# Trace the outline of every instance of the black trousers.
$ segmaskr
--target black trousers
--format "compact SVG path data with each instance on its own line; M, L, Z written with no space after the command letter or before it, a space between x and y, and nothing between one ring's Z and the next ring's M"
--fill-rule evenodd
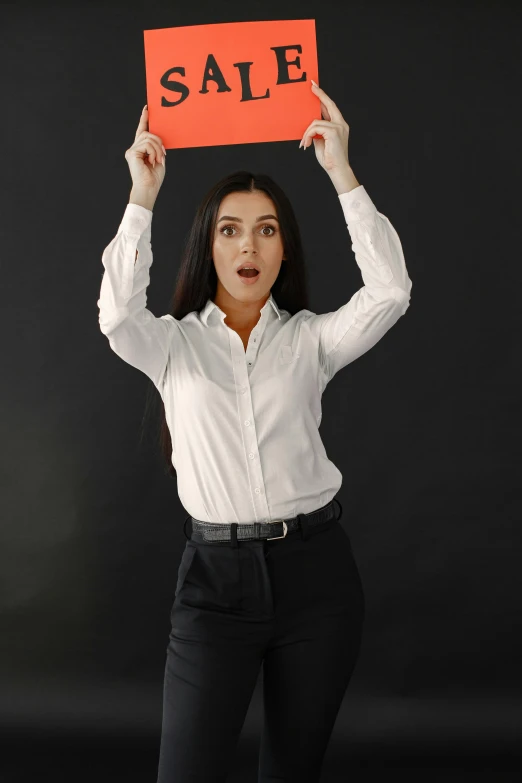
M157 783L225 783L256 682L262 665L264 717L260 748L258 783L317 783L334 724L359 653L365 605L362 583L347 534L336 519L319 526L290 533L284 538L268 541L215 542L187 540L178 572L164 676L162 728Z

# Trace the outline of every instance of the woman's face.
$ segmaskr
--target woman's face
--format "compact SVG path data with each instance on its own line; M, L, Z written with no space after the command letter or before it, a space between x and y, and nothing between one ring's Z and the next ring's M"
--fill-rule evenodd
M236 300L247 303L266 300L279 273L284 253L276 208L272 200L263 191L230 193L222 200L218 212L213 243L213 259L218 278L218 287L216 299L227 299L225 291ZM237 272L238 268L250 262L259 268L259 273L251 284L245 283Z

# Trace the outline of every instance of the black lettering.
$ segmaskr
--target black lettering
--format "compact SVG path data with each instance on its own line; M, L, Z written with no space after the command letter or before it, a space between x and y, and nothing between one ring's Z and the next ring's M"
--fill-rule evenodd
M221 70L218 65L214 55L209 54L207 60L203 76L203 88L198 92L205 94L209 92L206 86L208 80L214 80L218 86L217 93L232 91L231 88L227 85Z
M301 53L302 51L302 46L298 44L294 45L270 47L275 53L277 62L278 72L277 85L306 81L307 77L306 72L303 73L301 78L291 79L288 73L288 65L295 65L300 69L300 58L298 55L294 61L287 61L285 58L286 50L291 49L295 49Z
M238 68L242 87L242 93L241 102L262 99L270 97L269 89L267 89L266 94L259 96L253 96L252 94L250 82L250 66L254 63L250 62L239 62L237 63L233 63L233 66Z
M179 73L183 76L185 76L185 67L175 67L170 69L161 77L160 82L161 86L168 90L180 92L182 97L177 101L171 102L162 96L161 103L162 106L167 107L178 105L184 101L189 96L190 92L189 88L183 83L175 81L171 81L167 78L173 73Z

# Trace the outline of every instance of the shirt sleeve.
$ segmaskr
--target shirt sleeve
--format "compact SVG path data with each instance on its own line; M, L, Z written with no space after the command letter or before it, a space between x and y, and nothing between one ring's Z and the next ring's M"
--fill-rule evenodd
M341 369L374 346L406 311L409 305L412 284L408 275L400 239L388 218L377 210L364 187L360 185L346 193L338 194L352 243L351 247L361 273L364 284L350 299L337 310L322 314L314 314L308 322L318 341L319 360L329 380Z
M162 382L167 363L169 348L175 321L170 315L155 317L146 307L146 290L150 281L149 270L152 263L151 236L152 211L136 204L128 203L116 235L105 249L102 256L102 262L104 269L98 302L100 331L107 336L111 349L126 362L145 373L159 389Z

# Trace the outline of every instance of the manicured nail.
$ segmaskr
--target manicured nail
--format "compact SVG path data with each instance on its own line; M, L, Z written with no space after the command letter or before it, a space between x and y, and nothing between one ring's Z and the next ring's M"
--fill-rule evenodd
M315 86L317 86L316 82L312 79L311 80L312 84Z

